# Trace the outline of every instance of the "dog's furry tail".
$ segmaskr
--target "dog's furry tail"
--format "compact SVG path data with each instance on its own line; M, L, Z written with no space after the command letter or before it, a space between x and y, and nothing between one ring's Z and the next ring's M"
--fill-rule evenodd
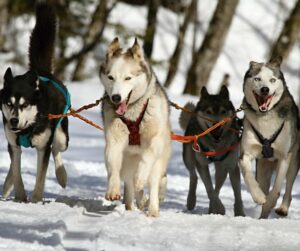
M179 123L182 129L185 130L186 130L187 127L190 120L192 116L192 114L188 112L184 111L182 111L179 118ZM195 104L191 103L193 102L189 102L185 104L184 108L188 110L193 112L195 109Z
M43 72L52 73L52 63L54 51L57 24L56 15L53 7L48 4L43 2L37 4L36 9L36 23L34 28L31 34L30 40L29 51L29 64L30 70L38 71L37 73Z

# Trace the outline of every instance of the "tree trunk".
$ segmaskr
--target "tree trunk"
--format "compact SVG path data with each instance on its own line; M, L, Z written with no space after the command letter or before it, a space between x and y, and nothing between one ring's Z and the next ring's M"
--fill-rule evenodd
M8 11L7 0L3 0L1 1L0 2L0 51L3 52L7 51L5 47L6 37L6 33L8 22Z
M102 36L105 26L106 25L108 16L111 10L114 8L115 4L113 4L108 10L107 5L107 0L101 0L100 3L100 10L99 14L101 17L101 21L97 20L99 22L94 25L98 27L98 30L96 32L92 34L93 36L92 38L85 41L80 51L76 52L68 57L64 57L59 60L56 66L55 72L56 76L59 76L63 80L62 76L65 69L70 63L81 58L87 53L93 50L99 42Z
M160 0L148 0L148 15L147 20L148 18L146 33L145 32L144 43L144 47L145 55L150 59L152 54L154 39L156 28L156 26L157 14L160 3Z
M209 27L202 43L188 71L187 81L185 86L184 93L195 95L199 95L200 89L207 84L212 70L218 58L224 43L227 34L231 24L235 11L238 4L239 0L219 0L217 6L210 23Z
M103 22L103 18L105 15L105 13L107 2L106 0L99 0L96 8L94 12L93 16L86 33L83 37L84 39L83 43L85 47L88 43L91 43L95 38L98 32L104 29L106 22ZM83 76L84 68L88 54L88 53L79 56L77 60L77 65L76 63L75 69L72 75L72 79L73 81L77 81L82 80Z
M295 6L290 15L285 22L285 23L281 32L277 40L273 45L271 49L269 54L270 58L278 56L282 56L283 59L287 58L292 48L299 38L300 28L300 0L298 0L295 5Z
M177 44L175 48L174 52L170 60L169 61L169 69L164 86L169 87L173 80L175 76L178 69L178 66L180 59L181 52L183 48L184 44L184 40L186 32L187 29L189 24L193 18L194 15L196 15L197 9L197 1L199 0L191 0L190 6L187 8L184 20L182 25L180 26L178 36Z

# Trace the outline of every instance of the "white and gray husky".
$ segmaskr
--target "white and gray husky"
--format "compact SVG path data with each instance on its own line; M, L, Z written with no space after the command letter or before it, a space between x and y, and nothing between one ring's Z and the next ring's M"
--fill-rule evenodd
M235 216L244 216L243 205L241 195L241 191L240 172L237 164L239 153L239 136L240 122L235 119L225 125L214 130L208 134L198 139L199 148L200 152L195 151L193 147L193 143L183 144L183 159L190 175L190 180L189 191L187 201L187 209L191 210L195 207L196 201L197 176L196 171L198 171L206 189L208 197L210 201L209 206L209 213L216 214L225 214L225 209L219 197L219 193L223 185L228 173L230 178L235 197L234 212ZM223 119L233 115L235 111L234 107L229 98L229 93L226 86L223 85L219 94L215 95L209 94L204 86L202 89L200 100L196 106L191 103L186 104L186 108L194 112L194 116L182 111L180 118L180 125L185 131L185 135L194 135L199 134ZM209 169L209 163L214 163L215 167L215 186L214 188ZM215 156L208 157L204 154L210 152L221 152Z
M105 154L106 165L108 176L108 186L106 194L106 199L111 200L119 200L121 197L121 179L125 181L124 198L125 205L127 210L133 210L135 198L138 208L142 209L144 205L143 190L147 184L149 188L149 201L148 216L159 216L159 201L163 199L166 187L166 171L168 162L171 152L171 144L168 100L165 93L159 84L150 66L144 56L143 51L136 39L131 49L123 50L120 46L117 38L113 40L108 49L105 62L100 66L100 75L101 81L105 88L105 94L108 97L103 101L102 113L104 122L106 143Z
M241 145L241 154L239 165L243 174L245 182L249 189L253 199L257 203L262 205L262 210L260 218L267 218L274 207L280 194L281 187L284 179L286 176L286 189L282 204L276 211L279 215L287 215L291 200L291 195L292 187L298 171L299 163L297 153L299 146L298 125L299 127L298 109L291 95L288 90L283 74L280 69L282 58L275 58L267 63L250 62L250 66L244 77L244 98L243 105L245 109L244 128ZM256 179L251 170L253 160L256 160ZM271 191L269 191L273 171L276 171L275 180Z

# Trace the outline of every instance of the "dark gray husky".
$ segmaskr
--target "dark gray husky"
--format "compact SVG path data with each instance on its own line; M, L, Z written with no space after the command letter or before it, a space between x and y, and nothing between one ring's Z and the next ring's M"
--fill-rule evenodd
M203 137L198 138L199 151L192 145L195 143L183 144L183 160L190 174L190 179L189 192L187 200L187 207L189 211L195 207L196 201L197 175L195 170L197 170L205 186L210 203L209 206L209 213L214 214L225 214L225 209L219 197L219 193L228 173L230 178L234 193L235 198L234 211L235 216L244 216L243 203L242 203L240 183L240 172L237 165L239 153L239 149L238 145L240 124L238 120L234 119L223 126L219 127ZM199 134L226 117L233 115L235 111L234 107L229 98L229 93L227 87L223 85L218 95L210 95L205 87L202 88L200 101L195 105L191 103L187 103L185 107L195 112L194 116L188 113L182 112L180 118L180 125L185 131L185 135L194 135ZM213 162L215 166L215 188L213 184L210 174L208 165ZM222 152L215 156L205 156L210 152Z
M52 58L54 50L54 44L56 32L56 16L54 10L48 5L44 3L39 3L36 9L36 24L30 38L29 55L29 65L30 70L23 75L13 76L11 69L8 68L4 76L4 86L0 93L0 107L2 111L5 134L8 142L8 149L11 160L11 164L3 189L3 194L4 198L8 197L13 188L15 189L15 199L21 201L26 201L27 199L21 175L21 146L28 147L35 147L38 155L36 182L32 197L32 201L42 201L45 180L50 154L52 152L54 159L56 170L56 176L60 185L65 188L67 178L61 157L60 152L66 150L68 145L68 122L67 118L60 120L49 120L47 116L49 113L56 114L65 113L68 109L70 104L67 90L63 84L52 76Z

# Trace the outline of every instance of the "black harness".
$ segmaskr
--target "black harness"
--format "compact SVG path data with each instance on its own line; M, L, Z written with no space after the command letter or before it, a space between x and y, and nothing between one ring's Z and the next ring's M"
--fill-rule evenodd
M269 158L273 157L274 153L274 149L271 146L277 138L281 132L284 126L284 122L283 122L279 129L274 133L270 139L268 139L264 138L262 134L250 123L250 124L252 128L259 140L262 145L262 154L264 158Z

